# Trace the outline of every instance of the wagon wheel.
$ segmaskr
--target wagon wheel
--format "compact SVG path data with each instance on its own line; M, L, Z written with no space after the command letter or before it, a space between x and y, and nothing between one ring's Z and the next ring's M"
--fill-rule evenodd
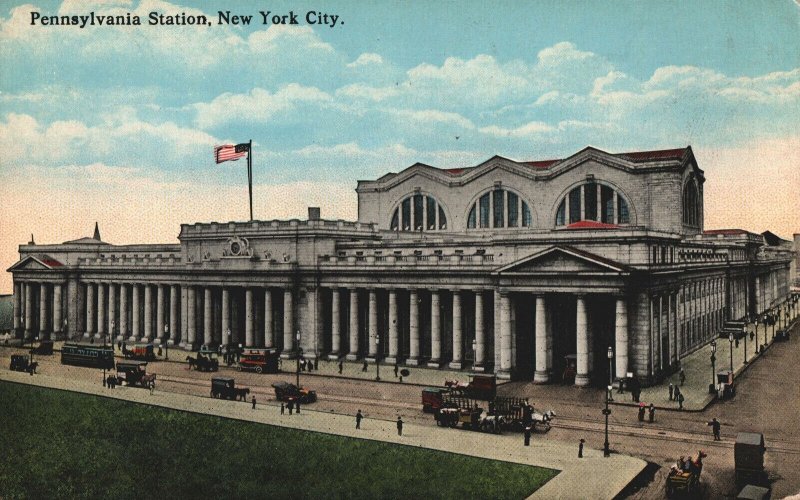
M456 428L458 424L458 420L456 419L454 419L449 422L451 428Z
M257 374L261 374L263 370L261 366L257 366L255 369L255 371Z

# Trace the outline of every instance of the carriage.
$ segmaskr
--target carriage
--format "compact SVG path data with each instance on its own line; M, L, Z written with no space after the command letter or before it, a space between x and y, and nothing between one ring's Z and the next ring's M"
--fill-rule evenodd
M197 357L187 356L186 359L189 365L189 369L195 369L199 371L219 371L219 363L217 351L207 350L202 350L197 352Z
M239 371L246 370L252 370L259 374L264 373L279 373L279 357L278 350L273 348L256 349L254 348L247 348L242 352L237 368Z
M152 388L155 386L156 374L148 374L146 370L147 365L147 361L120 361L116 363L116 372L117 370L116 380L118 384L122 385L123 381L127 386L137 386L145 388Z
M53 341L47 341L41 341L39 345L32 349L31 353L39 355L53 355Z
M730 371L717 372L717 394L720 399L726 399L733 398L736 394L736 387L734 379L734 373Z
M10 363L10 370L13 371L28 372L32 374L35 373L38 363L30 361L28 356L24 355L12 355Z
M700 479L703 466L702 459L708 456L702 450L698 452L698 458L694 460L687 458L686 462L681 463L677 466L673 466L668 474L666 484L665 483L667 497L671 497L679 495L689 497L699 495L701 486Z
M211 396L213 398L244 401L251 390L248 388L237 388L235 385L235 380L230 377L212 377Z

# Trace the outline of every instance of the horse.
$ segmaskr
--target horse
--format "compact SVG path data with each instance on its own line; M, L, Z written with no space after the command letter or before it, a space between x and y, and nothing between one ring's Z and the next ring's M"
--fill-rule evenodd
M481 415L480 428L483 432L489 432L500 433L502 429L506 424L505 418L501 415L490 415L485 412Z
M246 401L247 395L249 394L250 390L249 388L234 388L234 392L236 399L240 400L241 401Z
M188 362L188 366L187 370L198 369L197 366L197 360L191 356L187 356L186 359L187 364Z
M154 388L156 379L156 374L152 373L150 374L146 374L142 376L141 380L141 384L143 387L150 388Z

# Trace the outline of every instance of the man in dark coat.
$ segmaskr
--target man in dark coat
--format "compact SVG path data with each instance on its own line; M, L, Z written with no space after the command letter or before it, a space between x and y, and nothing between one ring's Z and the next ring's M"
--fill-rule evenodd
M356 429L360 429L361 422L363 418L363 416L360 409L357 411L356 418Z
M720 429L721 425L719 421L715 418L713 418L712 421L708 422L707 425L712 427L713 434L715 442L716 441L721 440L720 435Z
M579 443L578 458L583 458L583 451L585 439L580 439Z
M403 422L400 416L398 416L397 421L397 426L398 436L402 436Z

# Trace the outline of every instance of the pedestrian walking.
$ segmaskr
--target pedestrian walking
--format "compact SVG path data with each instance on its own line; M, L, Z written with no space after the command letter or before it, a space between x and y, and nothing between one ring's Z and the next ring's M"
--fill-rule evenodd
M682 410L683 408L684 397L682 393L679 393L678 396L679 410Z
M683 386L685 382L686 376L683 368L681 368L679 373L680 385L681 386Z
M653 403L652 402L649 406L649 422L652 423L654 422L655 407Z
M256 398L254 395L252 398L252 409L255 410L256 408Z
M396 379L398 376L399 371L399 367L397 363L395 363L394 368L394 375Z
M712 421L708 422L707 425L712 427L713 435L715 441L721 440L720 435L720 429L721 425L717 418L713 418Z
M672 383L670 382L668 387L669 393L669 400L672 401L673 401L674 389L675 389Z
M360 429L361 422L363 418L363 416L360 409L357 411L356 418L356 429Z
M646 409L644 403L640 403L638 411L638 420L641 422L645 421L644 420L645 413Z
M397 421L397 428L398 436L402 436L403 424L403 422L400 416L398 416Z
M280 407L280 414L283 415L285 414L285 405L282 401Z
M578 458L583 458L583 450L585 441L582 437L579 442Z
M532 427L528 426L524 428L524 446L530 446L531 432L531 428Z
M293 400L289 400L288 403L288 409L290 417L292 414L293 416L294 404Z
M343 373L343 362L340 360L338 364L338 373L341 374Z
M362 367L362 372L367 372L368 368L368 362L365 360Z

